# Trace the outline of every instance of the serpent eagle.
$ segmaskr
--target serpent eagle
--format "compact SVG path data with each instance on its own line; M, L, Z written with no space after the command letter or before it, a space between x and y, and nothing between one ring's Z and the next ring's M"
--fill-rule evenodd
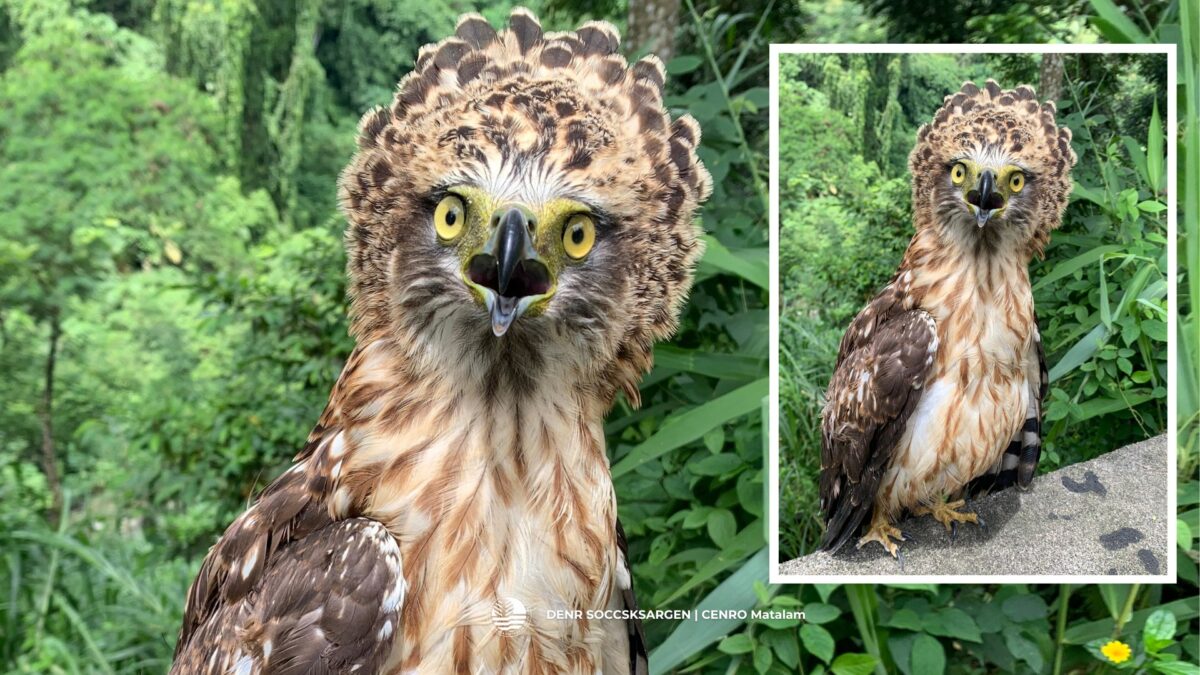
M1028 487L1040 456L1042 403L1048 385L1027 267L1033 256L1040 256L1052 230L1059 226L1072 187L1070 171L1075 162L1070 129L1057 126L1053 102L1040 103L1028 85L1005 91L990 79L982 88L968 82L946 99L932 121L920 129L909 160L915 233L892 280L855 317L844 334L822 414L820 501L826 526L821 548L834 552L859 535L858 547L875 540L897 559L904 534L893 525L906 513L932 516L954 533L961 522L981 523L976 514L965 511L965 498L1010 486Z
M546 33L531 12L518 8L499 32L479 15L463 15L453 36L423 48L389 106L367 112L359 126L357 153L340 178L340 202L346 217L351 333L357 342L320 418L294 463L232 524L208 554L190 590L175 656L174 673L646 673L646 652L636 606L605 445L603 420L620 391L636 406L640 377L651 367L653 343L672 335L702 247L693 213L711 191L711 179L696 154L701 131L689 115L671 119L663 104L664 67L653 55L630 64L618 53L619 35L609 23L589 22L572 32Z

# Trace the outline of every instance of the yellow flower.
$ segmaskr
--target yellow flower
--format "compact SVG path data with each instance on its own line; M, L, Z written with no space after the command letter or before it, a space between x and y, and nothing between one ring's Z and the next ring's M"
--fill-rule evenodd
M1121 641L1113 640L1103 645L1100 649L1101 653L1114 664L1119 664L1128 660L1131 655L1131 650L1129 646Z

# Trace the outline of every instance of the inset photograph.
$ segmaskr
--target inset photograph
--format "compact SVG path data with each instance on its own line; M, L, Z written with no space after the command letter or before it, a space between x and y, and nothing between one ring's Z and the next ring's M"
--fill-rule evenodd
M784 46L776 53L778 303L777 332L777 453L771 500L777 523L778 581L842 577L1085 577L1169 581L1173 573L1173 456L1168 431L1172 192L1169 176L1172 51L1162 46L1120 53L908 52L823 53Z

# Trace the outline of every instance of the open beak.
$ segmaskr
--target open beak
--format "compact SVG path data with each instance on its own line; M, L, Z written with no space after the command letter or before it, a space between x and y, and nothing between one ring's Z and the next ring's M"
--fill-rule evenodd
M499 208L490 219L491 234L482 250L470 259L466 272L467 279L481 294L490 316L493 333L498 337L503 336L515 320L525 313L532 304L550 292L551 280L549 269L541 260L533 246L531 232L536 222L531 212L519 205L512 205Z
M967 192L965 196L967 203L974 207L973 211L976 217L978 227L982 228L994 213L1005 206L1004 196L995 190L995 173L990 170L985 170L980 177L978 184Z

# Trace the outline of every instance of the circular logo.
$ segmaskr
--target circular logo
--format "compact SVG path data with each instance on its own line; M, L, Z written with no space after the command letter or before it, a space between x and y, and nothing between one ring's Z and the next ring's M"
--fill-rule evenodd
M493 621L498 630L504 633L518 633L527 625L528 617L526 608L519 600L510 597L498 599L492 606L492 615Z

